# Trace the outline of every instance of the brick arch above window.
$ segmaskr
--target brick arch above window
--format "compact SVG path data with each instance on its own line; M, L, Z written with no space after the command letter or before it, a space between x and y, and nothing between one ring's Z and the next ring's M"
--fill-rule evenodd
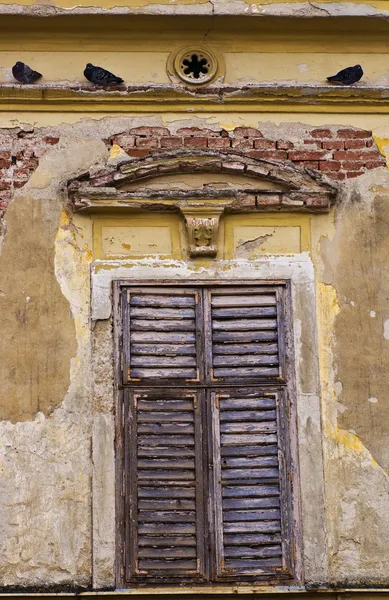
M183 209L183 204L197 200L223 200L225 209L240 212L259 210L293 210L313 212L327 211L336 199L338 189L336 184L323 175L307 167L299 167L288 161L275 161L249 157L243 153L206 150L175 150L156 152L147 157L131 159L123 152L119 154L119 160L108 160L106 168L97 173L92 170L68 182L69 198L75 210L84 210L95 206L97 201L99 206L104 207L104 197L111 207L115 199L121 207L140 207L152 210L161 210L161 202L165 203L164 209ZM166 189L148 189L144 187L145 180L152 180L166 175L203 174L206 183L206 175L217 173L223 175L240 175L241 184L232 188L221 185L216 188L203 188L191 189L167 186ZM263 190L263 181L273 183L272 189ZM132 188L125 189L130 183ZM247 178L247 187L243 182Z

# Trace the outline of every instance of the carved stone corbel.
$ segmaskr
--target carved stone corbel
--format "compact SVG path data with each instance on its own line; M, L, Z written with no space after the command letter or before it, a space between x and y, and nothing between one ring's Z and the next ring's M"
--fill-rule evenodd
M198 206L180 207L184 215L186 223L188 235L190 258L203 257L215 257L217 253L217 240L220 217L224 210L225 206L214 206L210 207Z

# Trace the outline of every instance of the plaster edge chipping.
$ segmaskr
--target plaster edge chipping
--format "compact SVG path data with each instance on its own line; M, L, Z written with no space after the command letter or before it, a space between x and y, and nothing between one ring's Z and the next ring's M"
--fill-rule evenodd
M389 12L378 8L367 3L362 4L350 2L335 3L331 2L326 3L304 2L289 3L281 2L271 4L251 3L239 0L228 2L224 0L210 0L206 2L201 2L194 4L180 4L176 5L160 3L156 4L147 4L143 6L111 6L107 7L79 6L65 8L54 5L34 4L26 6L15 4L0 4L0 15L24 15L44 18L48 17L68 15L148 15L213 17L218 16L242 16L247 17L278 16L294 18L310 18L315 17L324 18L336 16L348 17L353 16L366 16L384 20L389 19Z

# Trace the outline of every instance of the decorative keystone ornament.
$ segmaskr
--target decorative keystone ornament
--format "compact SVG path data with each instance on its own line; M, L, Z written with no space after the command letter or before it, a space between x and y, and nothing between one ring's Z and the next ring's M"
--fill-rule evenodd
M225 206L210 207L210 208L201 206L180 207L185 218L188 236L189 248L189 253L191 258L202 257L209 257L214 258L217 254L217 240L220 217L224 210Z

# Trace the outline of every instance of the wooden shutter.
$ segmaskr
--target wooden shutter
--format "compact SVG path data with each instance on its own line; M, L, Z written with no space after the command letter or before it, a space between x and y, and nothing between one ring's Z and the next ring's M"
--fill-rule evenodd
M199 349L201 332L200 309L200 294L196 291L183 288L151 288L133 289L129 288L125 296L123 309L124 315L123 333L124 343L124 383L134 382L163 385L164 381L176 384L183 380L187 382L198 382L200 378Z
M214 289L208 292L207 305L207 353L209 364L208 372L211 376L211 382L238 382L245 383L268 380L281 380L283 373L282 368L283 356L279 322L280 312L279 289L263 289L259 287L247 288Z
M216 539L216 563L215 574L217 579L262 578L285 576L290 577L288 515L288 495L285 482L284 459L280 443L279 424L280 413L279 400L281 393L264 389L260 391L253 389L211 392L213 423L214 499Z
M201 418L203 392L143 390L127 392L125 453L127 480L126 484L128 503L125 516L126 526L127 581L168 581L177 578L181 580L202 580L205 570L204 545L204 499L205 483L203 478L202 457L203 440Z

